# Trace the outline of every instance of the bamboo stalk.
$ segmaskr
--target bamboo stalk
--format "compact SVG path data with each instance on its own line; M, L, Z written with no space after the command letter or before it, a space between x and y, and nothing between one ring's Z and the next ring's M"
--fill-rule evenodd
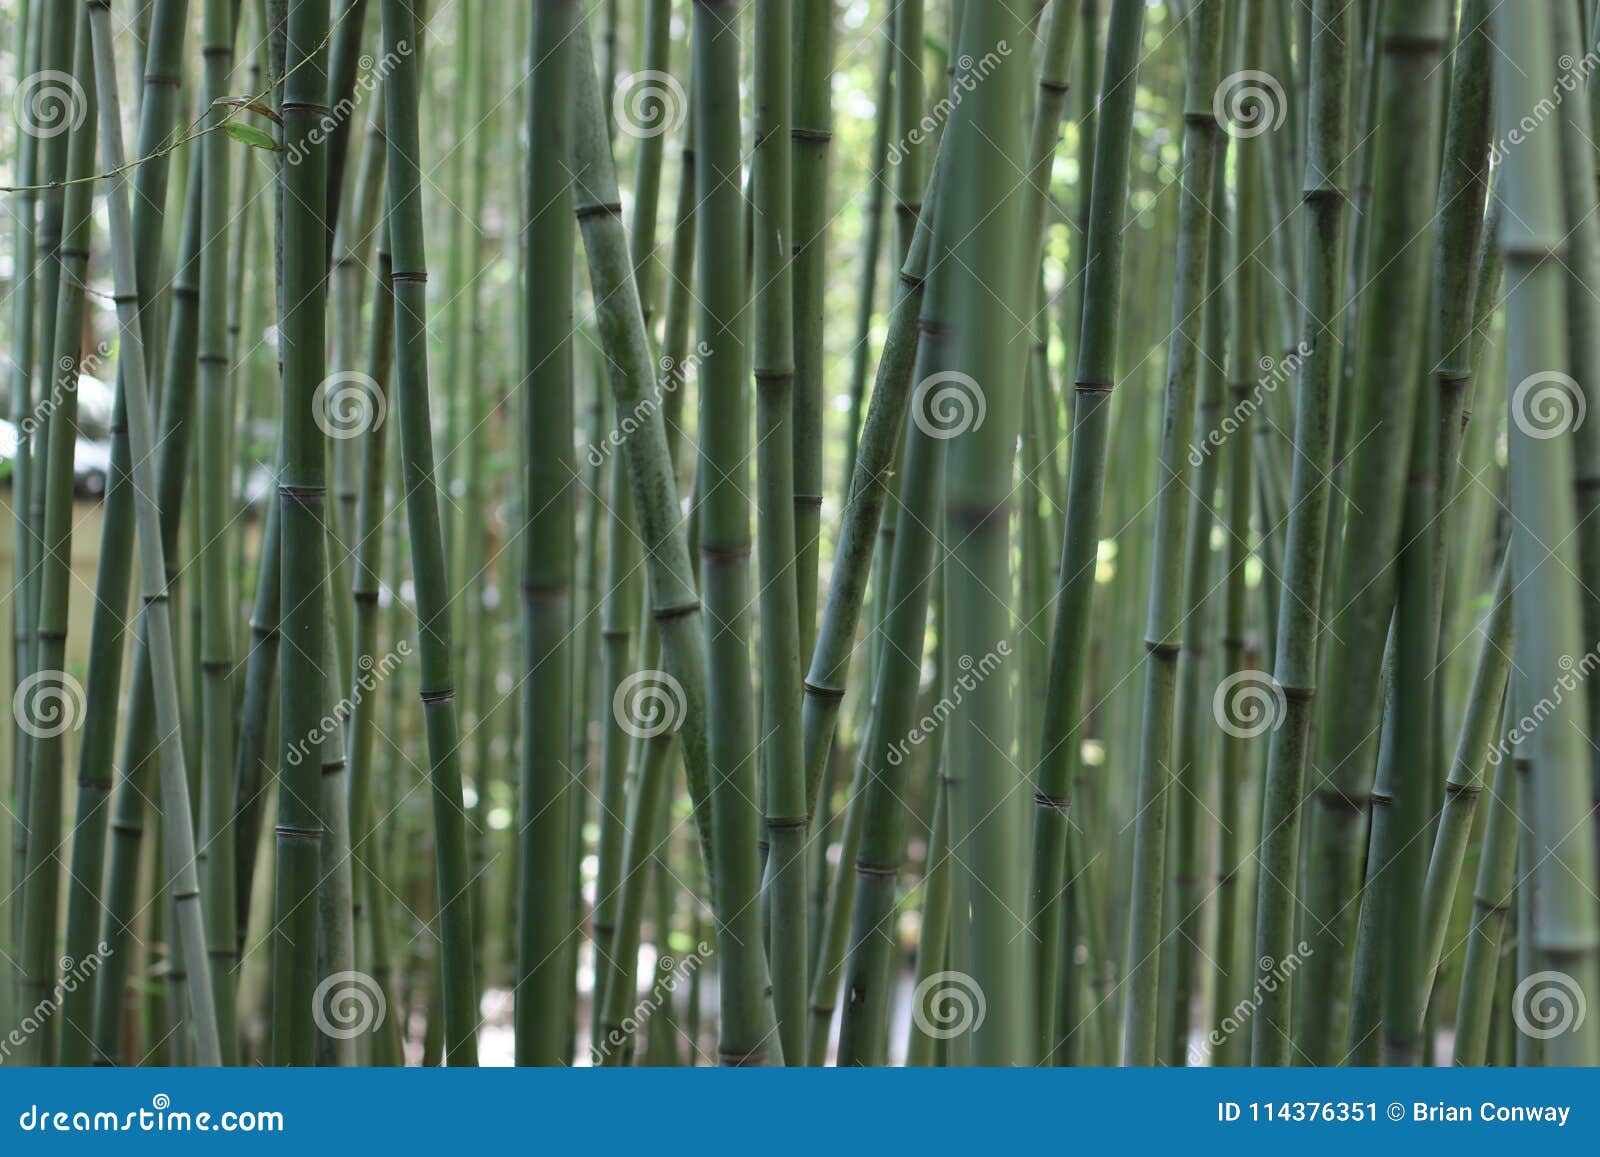
M569 93L575 68L575 28L583 17L574 3L542 4L536 12L530 48L536 68L528 90L530 157L527 178L527 255L524 467L527 479L522 575L526 677L523 687L524 736L520 823L517 1059L520 1064L556 1064L562 1056L563 942L570 931L563 898L569 859L570 721L566 639L571 629L570 590L574 544L571 444L573 406L570 295L574 245L570 170L574 123ZM558 296L550 302L536 288L545 277ZM544 887L557 902L540 897Z
M1507 157L1502 189L1507 209L1500 236L1506 260L1510 463L1511 550L1517 583L1513 606L1516 666L1527 690L1522 713L1545 704L1545 686L1558 686L1549 718L1531 729L1519 718L1532 768L1525 811L1539 904L1533 946L1540 969L1560 973L1581 992L1600 991L1600 921L1587 886L1596 869L1593 829L1587 822L1573 828L1572 817L1586 814L1592 800L1584 686L1570 674L1575 660L1562 649L1581 634L1581 598L1576 578L1571 427L1552 438L1535 426L1527 403L1532 389L1570 389L1543 376L1570 363L1570 350L1563 355L1565 272L1558 258L1565 248L1557 180L1557 134L1533 135ZM1497 58L1496 100L1502 121L1552 89L1555 48L1549 11L1541 9L1515 13L1496 12L1495 31L1504 56ZM1600 1063L1600 1025L1592 1021L1543 1041L1550 1064Z
M166 871L172 882L184 959L204 961L207 943L196 872L192 812L184 760L164 556L151 467L152 439L133 255L131 216L121 136L121 114L113 49L109 0L87 0L98 94L102 153L110 178L108 199L124 387L127 391L139 546L141 585L155 694L163 813L171 819L166 828ZM197 1062L206 1065L221 1064L217 1017L209 971L200 968L187 982Z
M1034 787L1040 801L1065 801L1070 791L1073 767L1082 738L1079 706L1083 699L1093 614L1092 605L1110 423L1110 398L1114 382L1132 118L1145 6L1131 0L1114 0L1106 39L1101 97L1098 105L1094 169L1084 270L1082 327L1078 343L1064 541L1056 595L1044 715ZM1063 809L1043 806L1035 808L1028 909L1036 969L1049 969L1055 952L1068 825Z
M434 475L426 336L426 264L421 207L418 108L418 68L413 47L419 27L411 0L382 0L382 24L384 49L398 61L385 80L389 223L395 299L395 390L400 420L402 464L418 617L420 693L426 728L434 824L443 962L445 1058L453 1067L477 1064L477 1010L468 868L451 659L450 599ZM285 580L289 579L288 526L285 522ZM285 731L288 727L287 686L284 690ZM562 761L569 751L563 736ZM291 601L286 580L285 603Z
M1348 496L1344 546L1338 554L1328 630L1332 644L1322 682L1341 691L1326 700L1318 724L1307 857L1320 866L1308 889L1306 931L1309 952L1302 973L1307 990L1333 996L1305 1005L1306 1019L1296 1026L1297 1045L1314 1064L1337 1060L1352 949L1361 836L1368 810L1381 638L1393 605L1403 481L1423 366L1423 302L1433 231L1418 228L1428 217L1436 184L1440 97L1433 69L1442 46L1443 5L1430 2L1382 8L1371 230L1370 282L1359 305L1361 317L1349 425L1342 441L1353 449L1342 484Z
M1212 174L1219 131L1212 102L1220 72L1223 3L1201 0L1190 13L1190 61L1185 96L1181 210L1160 455L1161 477L1156 496L1155 548L1146 635L1145 695L1138 777L1129 948L1129 983L1123 1061L1130 1065L1154 1065L1157 1051L1160 946L1164 933L1162 906L1165 891L1169 781L1172 775L1173 731L1179 661L1184 543L1190 509L1185 488L1195 419L1196 382L1211 207ZM1179 1018L1187 1020L1187 1000L1179 1005Z

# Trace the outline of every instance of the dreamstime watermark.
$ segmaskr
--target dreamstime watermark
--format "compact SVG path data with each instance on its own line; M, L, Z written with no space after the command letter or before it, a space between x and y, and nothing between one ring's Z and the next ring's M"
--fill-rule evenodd
M1311 345L1303 339L1292 351L1279 360L1265 355L1257 363L1263 375L1258 378L1253 391L1238 400L1213 429L1207 431L1201 442L1192 447L1188 457L1191 466L1197 467L1213 452L1221 447L1265 401L1282 385L1290 380L1312 351Z
M86 695L84 687L74 676L62 670L47 669L34 672L19 681L13 696L13 714L19 728L31 737L45 739L54 738L80 726L86 713Z
M682 84L669 73L657 70L642 70L618 76L612 98L613 118L619 129L627 135L642 139L677 132L687 119L689 102Z
M1541 371L1527 376L1511 391L1510 408L1512 420L1523 434L1537 440L1548 440L1576 430L1583 424L1586 416L1586 400L1582 386L1570 375L1557 371Z
M1576 61L1570 54L1562 54L1557 61L1559 73L1549 95L1541 99L1500 137L1490 143L1489 160L1491 166L1497 166L1503 162L1511 149L1523 143L1538 129L1555 114L1568 96L1587 92L1589 77L1600 67L1600 50L1591 49Z
M324 435L337 440L349 440L381 427L387 414L387 400L385 392L373 377L360 371L346 370L329 375L314 391L312 401L315 422Z
M1279 962L1270 956L1263 956L1257 961L1258 975L1248 996L1239 1000L1221 1021L1211 1029L1204 1040L1213 1051L1220 1047L1246 1024L1260 1008L1265 995L1276 993L1315 951L1306 941L1302 940L1288 956ZM1199 1044L1190 1043L1190 1066L1198 1066L1204 1059Z
M598 1068L616 1050L628 1044L658 1009L668 1004L680 985L711 958L713 949L709 943L701 939L695 947L695 951L681 960L665 954L656 961L659 975L651 988L650 994L637 1003L632 1010L619 1024L608 1027L602 1040L590 1047L590 1062Z
M79 961L64 956L59 963L60 977L49 994L40 999L0 1041L0 1062L9 1059L15 1050L21 1048L31 1036L40 1031L60 1009L65 997L90 983L102 965L115 951L106 941L101 940L92 952Z
M79 387L79 378L83 375L96 376L109 357L110 345L102 340L90 354L79 357L64 356L57 360L57 372L48 395L40 399L33 409L19 424L19 436L31 438L62 404L68 396L75 395Z
M354 970L335 972L324 978L315 989L313 996L313 1020L320 1031L331 1038L347 1040L378 1029L384 1022L387 1010L387 1000L381 984L369 974Z
M957 57L955 71L949 91L900 139L890 143L886 154L889 165L898 167L910 148L920 146L934 137L963 101L965 95L969 94L998 67L1003 60L1011 55L1012 50L1007 40L999 40L995 47L976 60L969 53Z
M1486 752L1489 765L1497 767L1506 755L1510 754L1518 744L1528 739L1557 709L1565 700L1566 696L1574 692L1600 664L1600 646L1596 646L1577 660L1566 654L1561 655L1557 662L1563 673L1558 677L1548 693L1526 709L1506 733Z
M1530 974L1519 982L1512 996L1512 1017L1519 1031L1531 1038L1545 1040L1580 1030L1586 1020L1587 1004L1581 985L1575 978L1564 972L1548 970Z
M699 364L713 351L707 342L701 341L690 355L680 362L663 354L658 364L662 374L649 394L641 397L601 441L590 446L585 456L592 467L600 467L614 451L643 426L660 407L666 395L676 392L681 386L697 377Z
M1281 127L1287 116L1288 104L1285 92L1278 79L1266 72L1248 69L1235 72L1223 78L1214 92L1212 110L1219 127L1230 136L1239 139L1249 139Z
M954 712L968 693L972 692L1001 666L1003 659L1012 655L1012 650L1008 641L1002 640L990 651L975 662L970 655L964 654L956 661L962 672L954 681L949 694L942 696L917 722L906 735L890 747L886 757L889 764L898 767L910 754L911 750L925 742Z
M372 57L364 53L358 62L358 75L351 92L323 114L316 123L300 138L288 144L284 156L285 163L296 166L309 155L310 149L327 141L338 127L347 121L361 104L412 50L410 41L402 39L375 64Z
M912 995L912 1016L917 1028L927 1036L937 1039L950 1039L968 1031L975 1031L984 1023L987 1013L986 997L979 983L969 974L952 970L930 974L917 984Z
M913 391L910 403L913 419L920 430L929 437L939 440L948 440L968 431L981 428L986 416L986 399L983 391L974 378L960 371L946 370L931 374L919 382Z
M633 673L620 680L613 696L612 707L615 720L624 731L636 738L647 739L681 728L686 714L686 695L682 684L668 672L658 669L644 669Z
M355 710L376 687L399 667L403 659L410 656L412 649L408 640L400 640L392 651L375 660L370 654L361 655L357 665L360 669L355 677L351 693L343 698L326 714L322 717L308 734L288 747L286 758L289 764L297 767L308 757L318 752L324 740L339 735L343 726Z
M1243 739L1254 738L1281 725L1286 713L1287 699L1282 687L1270 674L1256 669L1245 669L1230 674L1219 683L1213 697L1213 714L1219 726L1229 735Z
M18 1125L25 1132L93 1133L106 1132L182 1133L193 1132L262 1132L281 1133L285 1131L284 1113L273 1110L225 1110L221 1112L174 1110L169 1094L156 1093L149 1106L123 1112L108 1111L54 1110L32 1104L18 1116Z
M78 80L70 73L57 70L42 70L26 77L18 84L13 97L13 117L24 133L40 139L50 139L69 131L75 131L83 124L88 110L86 93Z

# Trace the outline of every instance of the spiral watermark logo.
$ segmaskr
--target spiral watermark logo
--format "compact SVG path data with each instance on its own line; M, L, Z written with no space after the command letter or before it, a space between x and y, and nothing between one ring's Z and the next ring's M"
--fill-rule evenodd
M668 954L661 955L656 961L657 977L648 996L641 1000L617 1023L606 1025L602 1037L590 1048L590 1063L598 1068L619 1049L630 1048L635 1037L659 1008L670 1003L681 984L712 957L713 947L702 939L695 946L693 952L681 959Z
M1527 975L1517 986L1513 995L1513 1019L1519 1030L1531 1038L1546 1040L1581 1029L1587 1014L1586 1000L1580 985L1574 977L1560 971L1546 970Z
M61 670L42 670L28 675L19 682L13 697L14 717L20 729L34 738L50 739L76 728L82 723L86 707L86 696L83 686L71 675Z
M912 414L917 426L929 437L940 440L950 439L968 431L981 428L986 416L986 400L983 390L971 376L957 371L940 371L925 378L916 386L911 399Z
M313 1018L319 1030L335 1039L350 1039L379 1028L384 1021L387 1010L387 1001L381 985L371 976L363 972L352 970L333 973L320 982L313 995Z
M682 684L670 674L658 669L645 669L631 674L620 681L613 696L612 709L618 725L627 733L637 738L648 739L680 728L686 714L686 696Z
M40 139L49 139L80 128L87 114L86 95L82 86L71 73L55 70L43 70L24 78L17 86L13 100L14 118L23 132Z
M1513 390L1510 403L1512 419L1524 435L1537 440L1548 440L1578 429L1586 418L1586 401L1582 387L1570 375L1557 371L1543 371L1525 377Z
M326 436L339 440L348 440L382 427L387 411L387 399L384 391L371 376L359 371L349 370L335 373L323 381L314 392L312 401L316 423Z
M641 70L619 77L613 94L612 109L614 119L621 131L636 138L649 138L679 130L687 118L688 100L681 83L669 73L657 70Z
M985 1022L987 1011L986 998L977 981L968 974L958 971L943 971L926 976L915 988L912 999L912 1013L915 1024L925 1035L938 1039L949 1039L968 1031L975 1031Z
M1254 738L1281 725L1286 711L1286 696L1280 684L1270 675L1260 670L1246 669L1227 676L1217 687L1213 699L1213 713L1218 724L1228 735L1244 739Z
M1271 74L1257 70L1241 70L1223 78L1214 93L1213 114L1222 130L1234 138L1249 139L1280 128L1287 117L1287 101L1283 86Z

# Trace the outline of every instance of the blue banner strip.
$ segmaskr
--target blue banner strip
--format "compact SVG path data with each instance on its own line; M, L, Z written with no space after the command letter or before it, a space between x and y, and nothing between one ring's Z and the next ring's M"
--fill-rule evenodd
M1456 1154L1531 1142L1550 1152L1600 1153L1600 1070L1527 1069L1433 1070L813 1070L258 1070L0 1070L0 1155L55 1151L249 1151L370 1153L391 1145L408 1154L564 1152L582 1150L640 1153L661 1146L703 1154L861 1152L878 1145L932 1152L998 1153L1020 1143L1042 1143L1053 1153L1091 1143L1139 1153L1158 1143L1208 1151L1215 1147L1364 1156L1446 1141Z

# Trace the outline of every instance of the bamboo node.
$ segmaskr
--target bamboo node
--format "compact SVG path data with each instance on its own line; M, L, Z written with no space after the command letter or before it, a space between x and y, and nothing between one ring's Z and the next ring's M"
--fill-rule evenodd
M453 702L456 693L452 687L433 690L422 690L419 694L420 701L425 705L441 704Z
M300 842L305 843L320 844L323 833L322 827L306 828L280 824L275 826L275 834L278 841Z
M1034 800L1037 805L1048 810L1053 810L1064 816L1070 812L1071 796L1035 791Z
M805 694L826 700L837 701L844 699L845 691L841 688L826 687L805 680L803 687Z

